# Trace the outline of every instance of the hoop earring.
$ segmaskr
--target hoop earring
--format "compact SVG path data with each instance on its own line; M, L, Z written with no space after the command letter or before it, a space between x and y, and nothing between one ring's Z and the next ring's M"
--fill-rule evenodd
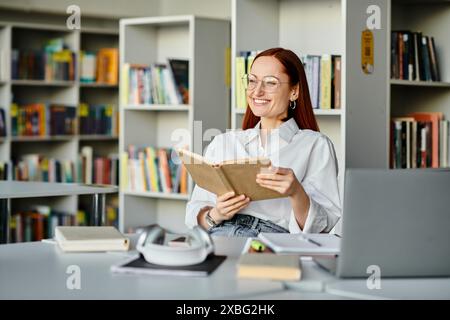
M290 101L289 106L293 111L296 107L296 101L294 100L292 101Z

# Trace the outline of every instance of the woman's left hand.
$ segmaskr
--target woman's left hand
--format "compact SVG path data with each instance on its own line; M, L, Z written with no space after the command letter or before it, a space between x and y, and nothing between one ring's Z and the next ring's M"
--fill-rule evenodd
M261 173L257 174L256 181L261 186L269 189L274 190L286 196L290 197L294 195L301 187L300 183L297 179L292 169L288 168L274 167L270 167L268 173Z

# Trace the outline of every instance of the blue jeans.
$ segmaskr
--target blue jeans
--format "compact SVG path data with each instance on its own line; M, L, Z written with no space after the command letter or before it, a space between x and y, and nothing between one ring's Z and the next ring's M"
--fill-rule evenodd
M237 214L231 219L223 222L216 226L211 228L208 232L212 235L233 237L231 236L248 237L256 237L260 232L275 233L289 233L289 231L280 226L269 221L260 219L252 216L241 214Z

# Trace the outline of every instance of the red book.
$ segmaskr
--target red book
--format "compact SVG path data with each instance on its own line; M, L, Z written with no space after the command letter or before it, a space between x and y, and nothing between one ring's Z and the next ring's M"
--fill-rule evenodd
M439 128L440 122L443 118L442 112L419 112L408 115L414 117L416 121L427 121L431 122L432 126L431 131L431 137L432 141L431 146L431 164L432 168L439 168Z

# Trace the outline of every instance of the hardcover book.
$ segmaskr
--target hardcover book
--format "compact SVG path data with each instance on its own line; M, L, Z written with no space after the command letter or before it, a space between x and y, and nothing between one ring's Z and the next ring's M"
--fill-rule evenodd
M129 239L127 238L114 227L106 226L99 227L89 226L59 226L55 228L55 239L61 249L66 252L78 252L101 251L127 251L129 247Z
M197 185L219 196L232 191L237 195L243 194L249 197L251 201L284 197L283 195L273 190L260 186L256 181L256 174L267 172L271 164L270 160L266 158L250 158L225 161L215 164L209 162L202 156L186 150L178 149L177 151L181 160Z
M301 267L300 256L295 254L287 255L278 255L271 253L248 253L241 256L238 265L238 277L243 278L269 279L274 280L285 280L298 281L301 277Z

